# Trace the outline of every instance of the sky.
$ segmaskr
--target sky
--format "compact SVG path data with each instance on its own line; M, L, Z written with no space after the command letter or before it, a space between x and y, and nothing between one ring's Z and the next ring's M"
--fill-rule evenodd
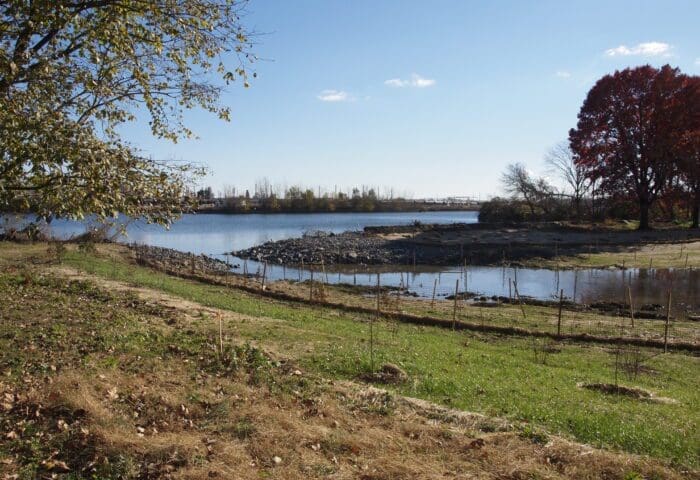
M629 66L671 64L690 74L700 75L700 1L602 1L334 0L250 0L243 21L249 30L256 32L254 52L260 58L251 68L258 74L247 90L236 84L229 86L220 100L232 109L231 122L223 122L207 112L191 111L184 118L199 138L173 143L152 138L144 120L123 128L124 137L153 158L202 162L211 173L201 182L219 192L226 186L252 190L256 179L267 177L273 184L345 189L360 184L417 198L459 196L486 198L501 193L499 178L507 163L522 162L536 174L546 174L542 157L551 146L566 139L588 90L601 76Z

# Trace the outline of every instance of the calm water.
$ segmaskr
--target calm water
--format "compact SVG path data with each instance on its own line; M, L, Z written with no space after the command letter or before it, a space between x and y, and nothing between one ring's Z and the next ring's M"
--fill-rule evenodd
M509 296L515 280L520 295L546 300L558 299L560 290L564 291L564 297L582 303L591 303L599 301L626 302L628 285L631 289L636 308L643 304L655 304L666 305L668 290L673 289L674 315L682 317L685 311L700 312L700 269L587 269L554 271L549 269L512 268L473 266L465 270L458 267L447 268L411 267L374 270L346 268L326 272L327 283L340 283L376 286L378 272L382 286L403 286L425 298L430 298L435 287L437 297L453 294L456 288L487 296ZM268 264L265 277L272 279L306 280L310 278L310 272ZM251 274L261 274L262 266L256 262L247 261L246 266ZM241 259L230 259L238 265L240 272ZM314 274L317 281L322 273L317 270Z
M127 230L128 236L125 241L164 247L197 254L217 255L232 251L244 249L269 241L279 240L301 236L304 232L318 230L339 233L350 230L361 230L364 226L397 225L409 224L415 221L426 223L476 223L478 219L478 212L402 212L398 213L330 213L306 214L259 214L237 215L211 214L185 215L167 231L161 227L137 222L129 225ZM51 227L52 233L62 239L85 232L85 225L79 222L65 221L53 221Z
M624 301L627 285L631 287L635 304L652 303L665 304L668 289L673 288L674 304L677 310L700 310L700 269L641 269L613 270L599 269L554 271L545 269L515 269L496 267L471 267L464 271L457 267L423 267L417 268L394 266L381 268L380 281L382 285L397 286L403 285L423 297L431 297L434 286L438 297L454 293L456 280L459 280L459 289L486 295L509 296L509 280L517 280L520 295L543 299L555 299L561 289L566 297L580 302L609 301ZM338 233L349 230L360 230L366 226L407 224L417 221L432 223L477 223L477 212L413 212L405 213L281 214L221 215L185 215L167 231L160 227L136 222L128 226L128 236L124 241L166 247L197 254L201 253L228 260L242 268L243 260L225 256L224 252L242 249L269 241L301 236L304 232L316 230L331 231ZM327 273L328 282L368 285L376 285L376 271L351 268ZM266 272L269 279L308 279L311 272L277 266L269 265ZM86 229L82 223L66 221L53 221L51 228L53 234L64 239L82 233ZM263 265L247 260L246 267L251 274L261 271Z

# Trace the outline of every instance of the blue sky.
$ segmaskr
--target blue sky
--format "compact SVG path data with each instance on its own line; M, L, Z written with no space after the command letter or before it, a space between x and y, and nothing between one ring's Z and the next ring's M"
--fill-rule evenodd
M536 172L543 172L542 158L547 149L565 137L588 90L600 76L626 66L669 63L687 73L700 74L700 1L526 1L408 0L250 0L244 23L261 34L254 52L263 59L253 66L258 75L248 90L231 85L221 100L232 108L232 122L222 122L203 112L189 112L185 120L200 138L174 144L153 139L141 122L123 129L126 138L153 157L197 161L207 164L212 174L204 181L218 191L225 185L252 189L255 179L266 176L274 183L343 188L362 184L388 188L417 197L457 195L488 196L499 192L499 174L508 163L520 161Z

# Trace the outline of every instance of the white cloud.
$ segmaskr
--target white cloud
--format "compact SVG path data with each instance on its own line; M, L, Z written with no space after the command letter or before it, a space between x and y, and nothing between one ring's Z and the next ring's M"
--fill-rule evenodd
M341 90L328 89L323 91L316 97L320 100L326 102L341 102L352 101L353 97L346 92Z
M610 57L619 56L647 56L645 57L658 56L667 57L671 56L672 45L662 42L647 42L632 46L621 45L617 47L606 50L605 54Z
M393 78L395 79L390 79L385 81L384 84L388 86L395 87L404 87L408 85L408 81L403 80L398 78Z
M555 74L556 77L563 78L569 78L571 77L571 73L567 71L557 71Z
M390 79L385 81L384 84L391 87L400 88L405 87L424 88L433 86L437 82L433 79L425 78L418 74L414 73L407 79L396 78Z
M695 60L695 65L699 65L700 67L700 57Z

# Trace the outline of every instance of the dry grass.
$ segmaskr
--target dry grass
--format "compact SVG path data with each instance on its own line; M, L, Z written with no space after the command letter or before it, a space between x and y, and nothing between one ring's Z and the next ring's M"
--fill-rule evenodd
M22 405L41 404L44 411L59 412L49 422L63 422L92 456L81 460L87 474L92 465L124 456L133 460L126 475L142 478L259 478L263 473L270 478L298 479L315 478L412 479L421 478L447 478L516 479L535 478L620 479L634 471L646 478L683 478L680 474L642 458L606 452L530 430L509 428L504 422L392 396L383 391L348 383L334 384L318 379L295 376L295 382L306 384L305 391L272 394L267 386L250 385L246 377L228 378L208 375L193 382L186 370L165 360L160 368L148 374L129 374L117 371L93 372L65 371L40 393L36 390L18 397ZM5 458L3 470L9 479L22 459ZM79 465L70 457L80 452L61 452L59 456L72 470ZM79 419L72 419L64 412L81 412ZM275 375L290 376L280 371Z

